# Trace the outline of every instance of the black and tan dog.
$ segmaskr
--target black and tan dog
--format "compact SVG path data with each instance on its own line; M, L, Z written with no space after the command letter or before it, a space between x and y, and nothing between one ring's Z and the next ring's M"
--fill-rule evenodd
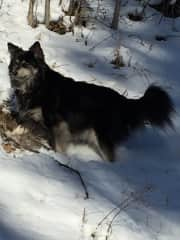
M14 88L19 110L19 115L21 119L28 117L33 119L33 121L42 122L52 135L54 148L58 151L66 152L67 148L70 143L79 144L87 144L95 150L102 158L106 159L113 160L114 156L114 147L128 137L135 129L145 126L146 122L159 127L164 127L165 124L171 124L170 116L173 111L173 105L171 100L167 93L159 87L155 86L150 86L142 97L138 99L128 99L117 92L109 88L83 82L77 82L58 73L53 70L46 64L43 52L39 42L35 42L29 50L25 51L11 43L8 43L8 48L11 56L11 60L9 66L9 72L12 88Z

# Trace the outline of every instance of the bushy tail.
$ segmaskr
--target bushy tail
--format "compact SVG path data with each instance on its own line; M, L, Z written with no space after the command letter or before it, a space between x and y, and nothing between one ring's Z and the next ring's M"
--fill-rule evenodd
M162 88L152 85L146 91L144 95L144 96L139 99L139 102L141 106L141 111L143 111L144 119L144 120L149 122L153 125L155 125L159 127L163 127L167 124L172 126L171 117L171 116L174 111L174 106L172 101L170 97L167 92L162 89Z

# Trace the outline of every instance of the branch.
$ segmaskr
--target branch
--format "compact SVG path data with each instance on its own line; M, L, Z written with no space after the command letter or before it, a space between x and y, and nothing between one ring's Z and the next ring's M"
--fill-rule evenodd
M111 219L107 229L105 239L108 240L110 236L112 228L112 225L114 221L121 212L122 211L129 207L130 204L141 199L144 195L147 191L148 192L152 191L152 187L151 185L149 186L145 186L143 190L139 192L135 192L133 193L125 199L118 205L112 209L101 219L97 225L95 230L93 234L92 232L92 236L95 237L97 233L100 226L107 220L110 215L114 214ZM119 210L115 213L113 213L117 210Z
M53 159L57 162L59 166L63 167L73 172L77 175L78 175L79 178L85 193L85 195L84 199L89 199L89 194L85 183L79 171L71 167L60 162L56 159L53 157Z

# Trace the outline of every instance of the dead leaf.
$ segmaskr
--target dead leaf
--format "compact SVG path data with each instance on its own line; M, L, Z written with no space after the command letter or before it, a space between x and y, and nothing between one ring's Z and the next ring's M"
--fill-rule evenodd
M15 151L16 150L14 146L12 144L8 143L3 143L2 146L6 153L11 153Z

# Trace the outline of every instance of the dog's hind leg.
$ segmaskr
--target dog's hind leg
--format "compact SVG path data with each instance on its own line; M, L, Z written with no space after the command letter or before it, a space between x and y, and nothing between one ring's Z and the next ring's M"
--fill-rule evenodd
M108 145L104 143L100 143L97 135L94 129L91 128L73 133L70 130L68 124L64 121L60 121L57 125L52 128L52 140L53 138L52 148L56 151L62 153L66 153L68 148L71 144L77 145L80 144L88 145L94 152L104 160L113 161L114 157L113 150Z
M114 147L110 144L104 143L106 142L99 141L100 143L99 142L100 148L101 150L106 157L105 160L107 160L111 162L113 162L115 157L114 154L115 156L114 151Z
M113 154L109 148L104 145L100 144L98 137L94 129L90 128L90 129L85 130L79 133L74 134L73 137L73 142L76 144L83 144L87 145L99 156L104 160L112 161L113 157Z

